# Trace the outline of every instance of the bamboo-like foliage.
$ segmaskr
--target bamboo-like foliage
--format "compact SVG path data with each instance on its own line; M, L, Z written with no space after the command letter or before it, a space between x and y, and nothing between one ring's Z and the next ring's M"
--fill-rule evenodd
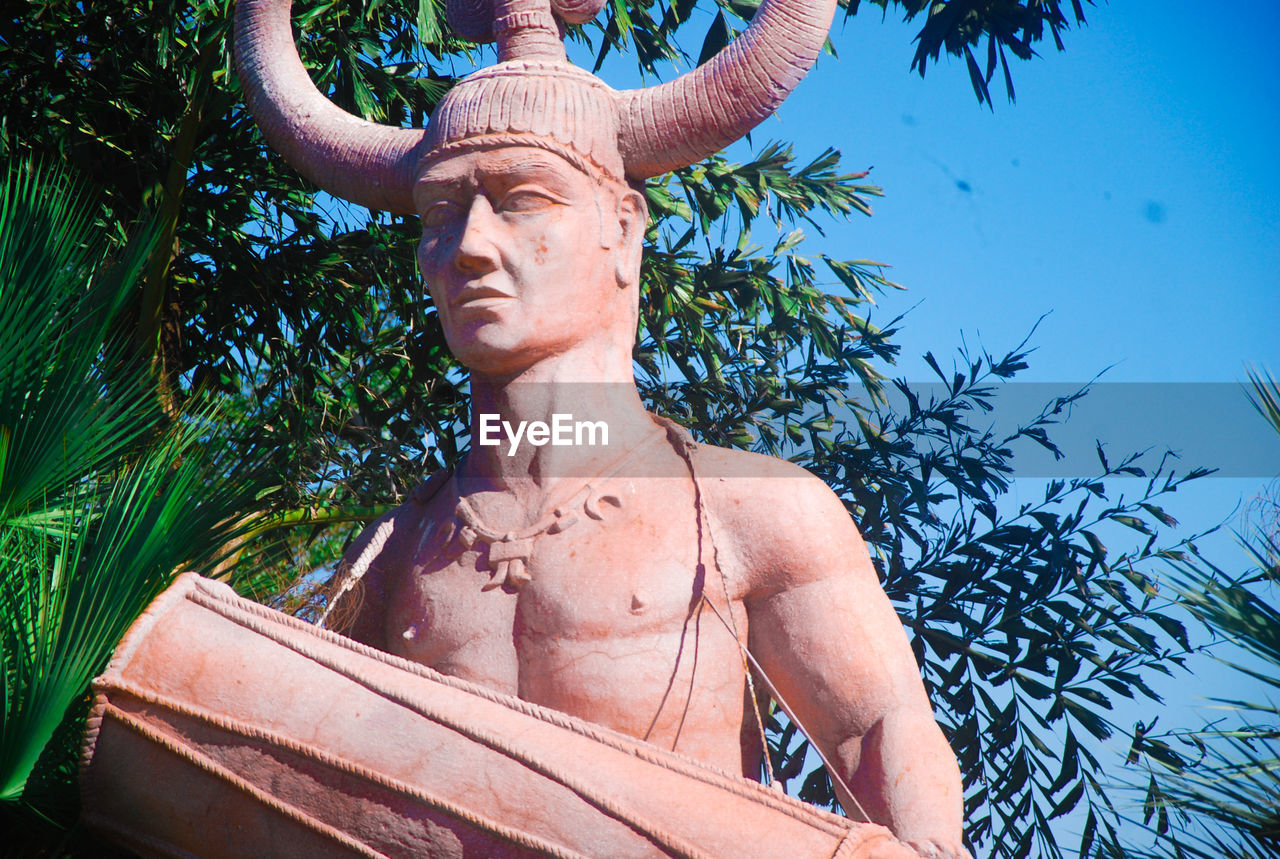
M1259 414L1280 434L1280 385L1268 371L1260 371L1249 368L1248 373L1253 391L1250 399Z

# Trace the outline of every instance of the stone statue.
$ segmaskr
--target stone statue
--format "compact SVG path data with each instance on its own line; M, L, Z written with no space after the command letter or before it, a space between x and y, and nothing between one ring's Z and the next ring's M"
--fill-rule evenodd
M450 23L466 37L497 39L499 63L458 83L421 132L368 125L334 108L312 87L294 53L283 9L243 7L238 47L248 99L270 141L323 188L361 204L420 214L424 228L418 259L453 353L471 372L474 440L480 437L479 416L496 415L514 427L571 415L610 427L609 446L473 446L463 465L367 530L349 556L363 596L352 637L441 670L570 713L748 776L758 771L761 754L738 643L741 639L854 794L852 806L927 852L960 853L960 788L956 764L932 716L907 642L847 512L823 483L784 462L737 451L653 440L669 433L645 414L631 376L645 202L630 183L708 156L767 117L801 78L823 44L835 4L827 0L765 3L748 31L715 59L670 84L620 94L565 61L561 27L593 18L600 4L533 0L458 1L449 4ZM630 473L594 486L575 477L614 469L618 450L626 453ZM594 516L591 493L604 494Z
M646 206L638 182L712 154L769 115L801 79L825 40L835 0L765 0L749 29L712 61L674 81L646 90L616 92L564 59L563 26L592 19L603 0L449 0L450 25L467 38L497 41L499 62L457 83L422 131L368 124L335 108L309 82L292 43L287 0L239 0L236 54L248 101L272 145L322 188L357 203L422 217L418 261L453 354L471 371L472 447L456 470L435 475L398 508L371 525L352 547L334 584L326 622L360 642L469 683L547 707L733 774L754 778L763 765L763 707L772 695L803 728L828 763L841 803L851 818L882 824L923 857L966 857L961 834L962 790L956 761L935 721L905 634L880 584L858 531L839 500L819 479L782 460L695 443L680 427L646 412L634 385L632 365Z

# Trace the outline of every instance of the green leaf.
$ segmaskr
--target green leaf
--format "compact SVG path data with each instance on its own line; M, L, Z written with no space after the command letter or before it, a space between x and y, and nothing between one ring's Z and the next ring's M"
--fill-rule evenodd
M722 11L717 11L703 41L697 63L700 66L706 63L728 45L732 37L732 32Z
M417 37L423 44L435 44L441 41L441 31L436 0L418 0L417 9Z

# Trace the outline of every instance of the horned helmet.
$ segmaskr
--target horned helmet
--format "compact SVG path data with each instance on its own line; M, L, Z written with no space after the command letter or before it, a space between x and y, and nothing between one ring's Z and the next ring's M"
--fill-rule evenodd
M290 26L290 0L238 0L236 14L236 58L247 101L267 140L299 171L328 192L365 207L412 214L412 188L425 163L476 146L529 145L552 151L591 175L635 182L699 161L746 134L780 105L808 70L825 40L836 0L764 0L748 29L708 62L666 84L617 92L593 75L567 62L563 44L564 25L589 22L600 10L604 0L447 0L448 23L459 36L479 42L497 42L499 62L459 81L439 103L425 129L402 129L364 121L336 107L316 89L299 59Z

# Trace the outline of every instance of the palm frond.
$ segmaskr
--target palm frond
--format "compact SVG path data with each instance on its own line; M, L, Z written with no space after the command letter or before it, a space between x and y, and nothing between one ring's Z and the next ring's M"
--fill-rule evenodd
M1280 695L1267 694L1253 700L1219 700L1235 723L1223 726L1224 718L1206 728L1176 737L1190 750L1184 756L1172 755L1154 765L1148 797L1154 792L1179 822L1160 836L1149 855L1221 859L1280 855ZM1176 566L1182 571L1177 582L1184 606L1215 635L1234 644L1241 656L1220 660L1239 673L1263 684L1260 689L1280 690L1280 606L1275 599L1280 590L1280 541L1274 528L1256 527L1239 537L1254 567L1240 577L1224 578L1221 571L1197 555ZM1254 394L1249 397L1261 415L1280 433L1280 386L1268 372L1247 370Z
M116 264L105 263L106 248L91 231L92 210L85 190L56 170L28 165L12 167L0 189L0 375L0 516L8 516L66 492L79 479L118 460L157 423L152 409L144 408L149 379L129 367L117 329L118 315L154 245L153 230L144 229Z
M1249 396L1251 402L1261 415L1280 433L1280 385L1267 370L1257 370L1248 367L1246 371L1253 389L1253 394Z
M9 172L0 206L0 803L28 800L27 789L39 766L63 774L57 786L72 791L67 744L51 743L57 735L75 736L75 709L128 626L178 570L211 571L248 528L260 480L251 457L225 462L216 413L211 408L171 421L157 407L148 370L130 363L117 332L119 311L132 291L155 240L146 229L111 266L96 258L103 250L88 228L92 220L84 192L56 170L20 166Z

